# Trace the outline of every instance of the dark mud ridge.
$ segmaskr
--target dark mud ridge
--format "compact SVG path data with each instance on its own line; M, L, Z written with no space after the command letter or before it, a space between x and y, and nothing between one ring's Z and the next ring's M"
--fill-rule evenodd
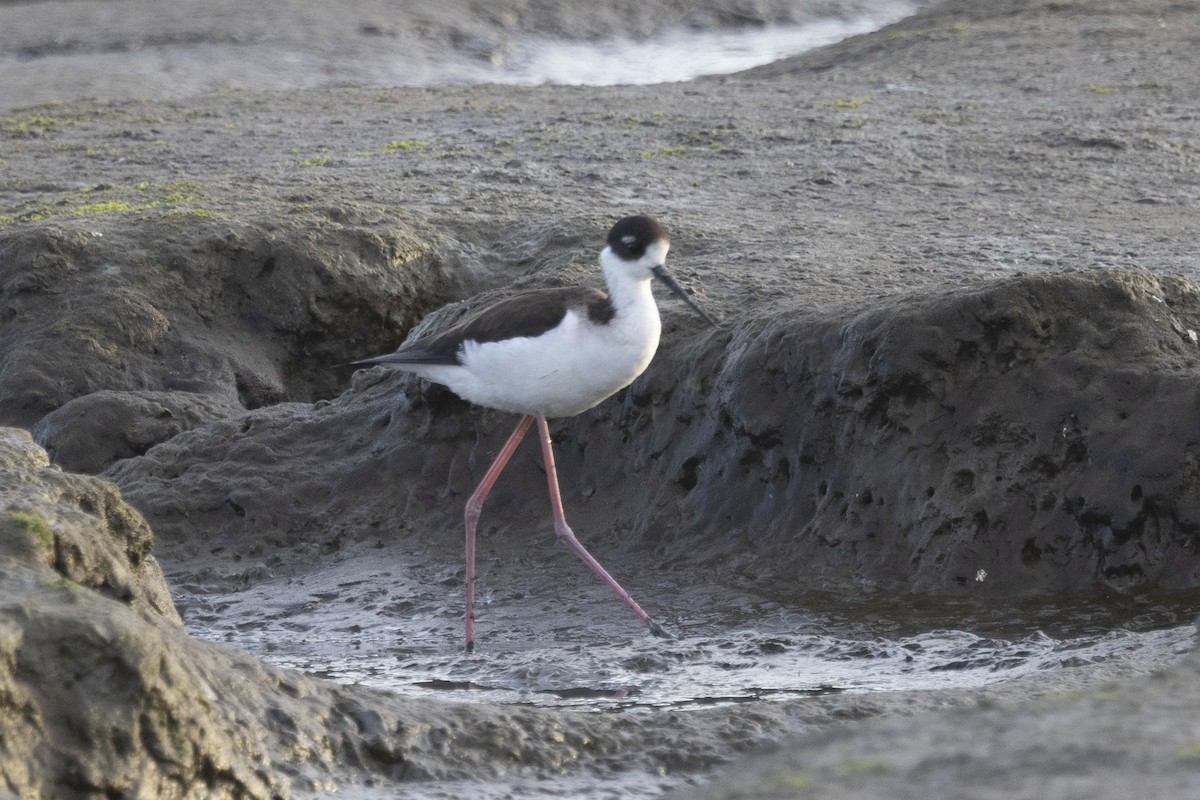
M595 410L553 425L569 518L615 573L635 575L640 600L671 615L719 620L748 592L798 607L874 602L900 619L912 603L1057 605L1153 597L1185 616L1200 592L1200 283L1193 232L1200 195L1200 77L1180 54L1194 50L1196 4L1011 2L945 4L878 32L740 76L652 87L221 92L159 102L50 104L5 115L0 134L0 607L0 788L22 797L293 797L345 789L400 791L405 785L640 774L662 778L644 797L699 778L752 747L802 733L768 761L747 762L707 796L1076 796L1184 796L1199 786L1196 661L1147 657L1123 684L1092 686L1128 672L1071 672L989 690L817 696L701 710L614 714L434 701L318 679L188 635L183 624L222 615L217 593L288 585L348 565L364 573L339 591L365 612L381 605L402 637L457 642L461 505L512 423L405 375L342 368L515 289L599 281L594 256L612 219L634 210L659 215L674 234L671 268L725 323L715 332L665 300L663 346L645 376ZM587 629L595 607L561 591L589 581L570 560L550 558L543 475L526 460L508 472L486 509L487 567L503 587L480 640L551 637L564 617ZM335 596L316 594L278 612L297 619Z

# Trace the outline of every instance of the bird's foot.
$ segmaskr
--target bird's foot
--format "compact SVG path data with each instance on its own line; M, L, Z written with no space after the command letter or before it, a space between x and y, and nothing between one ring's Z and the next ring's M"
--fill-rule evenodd
M656 637L666 639L674 639L675 637L659 624L651 619L647 619L646 623L650 633Z

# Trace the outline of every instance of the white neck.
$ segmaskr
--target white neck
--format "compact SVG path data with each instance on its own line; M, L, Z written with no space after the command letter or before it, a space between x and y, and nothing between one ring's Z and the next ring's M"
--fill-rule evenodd
M651 274L645 270L638 270L632 265L619 259L607 246L600 254L600 262L611 301L618 316L627 316L630 312L648 305L657 313L651 289Z

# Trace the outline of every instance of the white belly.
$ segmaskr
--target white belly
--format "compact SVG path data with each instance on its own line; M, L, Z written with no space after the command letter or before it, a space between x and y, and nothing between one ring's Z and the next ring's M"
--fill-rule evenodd
M404 367L430 380L442 383L466 400L487 407L522 414L542 414L548 417L570 417L594 406L631 383L647 368L657 348L662 327L653 301L641 313L614 318L609 325L596 325L574 311L569 311L561 324L541 336L482 343L466 342L461 366L412 365Z

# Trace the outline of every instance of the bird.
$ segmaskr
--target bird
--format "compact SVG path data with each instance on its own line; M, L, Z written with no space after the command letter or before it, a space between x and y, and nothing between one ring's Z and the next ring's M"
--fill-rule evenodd
M352 366L395 368L443 385L463 399L480 406L521 415L521 419L465 505L465 648L468 653L474 649L475 550L476 530L485 499L531 426L537 424L556 535L616 593L653 635L671 639L670 634L646 612L579 541L565 519L547 419L576 416L630 385L650 364L660 341L661 321L650 283L656 278L714 328L720 326L667 271L664 263L671 243L666 227L648 215L623 217L613 225L598 259L608 291L582 286L540 289L522 292L485 307L448 328L403 344L394 353L353 361Z

